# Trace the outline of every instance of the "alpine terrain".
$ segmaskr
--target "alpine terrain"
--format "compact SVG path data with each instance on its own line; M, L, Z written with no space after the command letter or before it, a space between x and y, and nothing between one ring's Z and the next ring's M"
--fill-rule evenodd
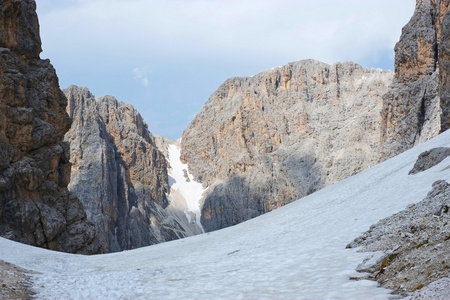
M77 299L233 299L237 298L340 299L448 299L450 288L450 131L450 2L442 0L417 0L414 15L403 29L395 50L395 72L364 68L353 62L325 63L310 59L293 62L247 77L229 78L215 91L178 140L172 141L152 134L139 112L130 104L121 102L112 96L95 97L87 87L70 86L61 91L56 73L49 60L40 60L41 44L35 0L3 0L0 6L0 298Z
M239 298L248 299L262 298L277 299L392 299L399 298L389 290L378 286L377 282L362 279L369 274L355 271L390 257L389 252L361 252L345 246L378 221L400 211L409 205L421 206L421 200L429 201L430 196L435 195L436 186L443 186L443 181L450 182L450 158L445 159L433 167L413 175L409 175L421 153L439 147L450 147L450 130L437 137L376 166L273 211L238 225L209 233L123 252L91 256L85 256L49 251L0 238L0 258L28 270L29 280L38 299L235 299ZM441 290L434 289L431 297L427 286L414 292L428 293L426 299L445 299L449 297L447 259L436 256L438 270L447 272L441 281L435 283ZM437 245L433 236L429 238L430 245L424 244L416 250L431 249L429 259L434 260L433 249L448 249L450 240L444 239ZM404 229L390 232L400 240L424 232L419 228L414 232ZM415 270L420 271L424 260L410 261L405 269L411 269L408 279L415 280ZM438 220L448 217L449 212L445 212L445 202L441 214L429 217ZM441 223L439 229L443 232L450 231L450 224ZM442 210L434 204L431 209L432 215ZM426 280L418 278L418 284L426 285ZM384 270L388 271L389 263L385 263ZM442 280L448 282L442 289Z

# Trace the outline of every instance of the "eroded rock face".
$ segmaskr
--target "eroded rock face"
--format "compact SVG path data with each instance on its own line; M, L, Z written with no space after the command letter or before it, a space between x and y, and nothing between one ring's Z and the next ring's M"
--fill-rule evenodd
M70 127L70 120L65 110L67 101L60 89L55 71L48 60L40 60L41 45L35 2L29 0L21 1L8 0L0 2L0 179L0 236L29 244L67 252L96 253L97 249L91 243L95 233L93 225L86 221L86 215L80 202L74 195L68 192L67 187L70 177L69 148L63 141L64 134Z
M187 162L196 179L209 188L203 202L202 225L208 231L230 226L257 216L315 191L326 185L336 182L373 165L380 160L379 128L381 120L382 97L392 79L392 73L385 71L367 70L356 64L348 62L331 65L311 60L305 60L267 71L253 77L229 79L212 95L202 110L184 132L182 138L182 159Z
M449 12L450 2L442 0L417 0L415 12L408 24L403 28L400 40L395 47L395 77L390 90L383 98L382 123L381 137L383 145L383 156L387 158L400 153L435 136L450 127L450 81L448 76L450 68L450 47L449 43L450 25L450 16Z
M145 246L186 236L186 234L176 219L172 218L166 209L168 205L166 194L168 190L168 176L165 156L157 149L154 139L140 115L131 105L120 102L110 96L95 98L87 88L72 86L65 91L68 101L68 111L73 120L72 126L65 138L70 144L70 160L72 164L72 172L69 189L79 197L87 213L88 220L94 223L98 233L94 242L100 246L103 252L117 251Z

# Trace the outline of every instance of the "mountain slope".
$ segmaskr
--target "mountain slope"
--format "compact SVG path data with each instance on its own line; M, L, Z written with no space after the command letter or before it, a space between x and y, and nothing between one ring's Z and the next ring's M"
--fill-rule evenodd
M79 197L87 213L88 220L95 224L97 232L94 241L103 253L131 249L192 235L184 226L187 221L186 217L174 217L178 214L176 209L167 210L169 203L167 196L169 191L166 159L156 146L155 140L141 116L131 105L120 102L112 96L96 98L84 87L71 86L64 91L68 101L68 112L73 121L70 131L66 134L65 139L70 145L71 177L69 189Z
M361 276L353 270L368 254L345 249L346 245L373 223L425 198L433 183L438 180L450 181L450 158L445 159L436 166L412 176L408 175L420 153L435 147L450 147L450 130L433 139L374 167L276 210L238 225L210 233L124 252L93 256L84 256L53 252L20 244L0 238L0 256L6 261L40 273L31 275L38 298L95 298L99 299L116 298L200 299L211 298L279 298L302 299L312 298L373 299L385 299L393 297L388 290L377 287L376 282L363 280L357 281L348 280L352 276Z
M182 158L189 166L194 177L208 188L202 208L202 224L207 232L239 223L281 206L378 163L381 158L380 152L379 127L381 120L382 96L387 90L393 74L389 71L367 70L352 62L339 63L331 65L313 60L304 60L263 72L252 77L231 78L219 87L184 132L182 138Z

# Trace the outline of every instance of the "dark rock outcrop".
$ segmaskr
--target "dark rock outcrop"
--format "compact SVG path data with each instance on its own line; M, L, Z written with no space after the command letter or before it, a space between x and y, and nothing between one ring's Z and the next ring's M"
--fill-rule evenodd
M166 160L164 156L157 148L154 139L140 115L131 105L120 102L110 96L95 98L87 88L72 86L64 91L68 99L68 113L73 119L72 126L65 139L70 143L70 160L72 164L72 172L69 189L79 197L87 213L88 220L95 224L97 232L94 243L99 245L103 253L140 247L187 236L179 222L166 209L169 204L165 194L169 192Z
M449 77L450 65L450 46L449 42L450 28L450 16L449 12L450 2L442 0L417 0L415 12L408 24L403 28L401 37L395 48L395 76L390 90L383 98L381 133L383 159L389 158L433 137L450 127L450 81Z
M424 171L438 164L450 155L450 148L442 147L438 148L434 148L430 150L424 152L420 154L413 168L409 173L410 174L416 174L420 172Z
M228 79L212 96L182 135L182 159L187 162L196 180L209 187L204 198L202 213L202 226L208 231L230 226L254 217L309 194L322 187L334 183L375 164L380 160L379 127L383 95L392 79L392 73L387 71L367 70L356 64L348 62L331 65L312 60L307 60L293 63L258 74L252 77Z
M35 2L30 0L6 0L0 2L0 236L21 242L60 251L86 253L96 253L98 249L91 243L95 233L93 225L86 221L86 215L79 200L66 189L70 178L69 146L63 142L63 136L70 127L70 120L66 112L67 101L60 89L56 72L48 60L40 60L41 45Z

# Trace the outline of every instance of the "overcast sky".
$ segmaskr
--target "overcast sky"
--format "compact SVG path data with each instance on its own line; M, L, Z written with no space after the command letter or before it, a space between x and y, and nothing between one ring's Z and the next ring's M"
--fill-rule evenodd
M354 61L367 68L393 69L394 47L400 36L402 28L413 15L415 0L138 0L36 0L37 4L43 48L42 58L49 58L55 67L60 80L61 89L73 84L88 87L95 96L112 95L121 101L133 104L140 112L149 126L150 132L174 139L180 138L183 131L210 96L227 78L237 76L250 76L268 69L294 61L311 58L329 63L344 61Z

